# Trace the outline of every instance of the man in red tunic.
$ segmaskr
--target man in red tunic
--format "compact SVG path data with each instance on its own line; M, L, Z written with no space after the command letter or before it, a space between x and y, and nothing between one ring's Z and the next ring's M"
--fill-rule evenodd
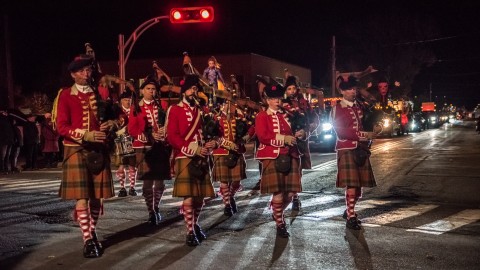
M335 131L337 135L336 152L337 150L337 164L338 170L337 175L336 186L340 188L345 188L345 193L346 209L343 216L346 220L346 227L350 229L361 230L360 222L354 209L362 193L362 187L372 187L376 186L375 178L373 172L369 159L370 153L368 149L374 134L373 132L367 132L363 130L362 124L363 112L356 102L357 81L353 76L346 79L340 76L338 87L344 98L332 108L331 114Z
M120 183L120 190L117 197L126 197L127 195L134 196L138 196L135 188L137 173L135 158L135 155L119 156L119 166L115 174ZM132 92L128 90L121 94L119 98L120 102L117 104L116 111L117 118L119 126L119 130L115 132L117 136L128 136L128 120L130 113ZM129 189L127 193L125 185L127 175L128 175L129 185Z
M318 117L311 107L309 103L300 92L300 89L296 77L290 75L286 79L285 85L286 97L283 106L289 113L299 115L302 117L297 117L301 123L296 123L297 127L293 127L294 131L301 130L305 133L305 140L298 141L297 146L301 154L301 169L311 169L311 159L308 138L311 131L315 130L318 125ZM301 203L298 194L295 194L292 201L292 210L296 211L300 211Z
M173 149L173 155L175 162L175 177L173 195L175 197L183 197L183 201L182 210L187 229L186 245L191 246L197 246L206 236L199 225L198 221L204 202L204 197L211 197L215 196L213 185L210 178L210 169L206 157L211 155L213 150L217 146L217 142L213 140L205 143L202 133L203 117L203 113L197 99L197 92L201 87L197 76L193 75L188 75L181 83L182 100L177 104L170 107L167 114L167 139Z
M268 110L259 112L256 118L255 127L255 133L258 138L260 143L256 155L256 159L261 161L262 166L260 194L272 194L271 207L273 211L273 218L276 224L277 236L285 238L289 237L284 216L284 211L291 201L293 196L298 192L302 192L301 181L300 154L296 145L298 139L305 139L305 132L299 131L293 134L288 118L287 114L280 110L281 99L285 93L282 85L278 84L266 86L264 92L268 106Z
M143 180L143 194L149 215L149 222L153 225L158 225L161 219L159 211L159 206L165 187L164 180L171 180L169 161L171 150L165 141L165 123L161 123L160 118L162 112L167 110L168 103L161 103L155 99L159 86L155 79L147 78L144 83L140 86L140 90L143 97L130 111L128 127L128 131L134 139L133 147L136 151L136 160L138 172L138 179Z
M217 116L220 128L220 139L219 141L220 147L213 151L214 161L212 176L214 181L220 182L220 192L225 206L224 211L224 215L231 216L238 211L234 197L237 191L241 189L241 180L246 179L246 162L244 156L246 150L243 138L248 130L243 119L243 112L235 107L237 106L228 101L221 105L221 110ZM239 134L239 132L244 132L244 134Z
M52 114L52 119L60 136L64 137L64 153L63 174L59 194L64 199L77 199L74 215L80 226L82 232L84 243L83 255L87 258L94 258L102 255L102 247L97 237L95 228L102 208L102 199L113 197L114 194L109 154L106 145L107 132L112 128L112 121L100 122L101 116L97 103L97 98L90 84L93 58L83 55L77 57L69 64L68 69L75 82L72 86L59 91Z

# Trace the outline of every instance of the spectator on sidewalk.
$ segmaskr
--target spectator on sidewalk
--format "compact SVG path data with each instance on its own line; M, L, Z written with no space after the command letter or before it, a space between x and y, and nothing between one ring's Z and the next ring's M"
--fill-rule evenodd
M37 163L39 148L40 140L40 136L36 121L36 115L30 114L26 116L28 121L24 123L24 146L23 146L25 158L25 163L24 170L33 170L37 169Z
M44 142L42 152L44 154L44 158L46 162L45 165L46 168L56 168L57 166L58 157L59 149L59 145L58 141L59 137L58 133L53 129L53 124L51 120L51 114L46 112L45 117L45 121L41 125L41 134Z
M12 146L14 143L14 132L12 122L8 115L7 110L0 109L0 167L0 174L8 174L9 170L8 166L9 164L9 157Z

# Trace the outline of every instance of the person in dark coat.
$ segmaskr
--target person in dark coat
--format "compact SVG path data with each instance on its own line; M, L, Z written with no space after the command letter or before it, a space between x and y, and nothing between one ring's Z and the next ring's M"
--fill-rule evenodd
M37 169L37 164L38 154L40 142L40 133L37 127L36 116L31 114L26 116L28 121L24 123L24 146L23 146L25 158L25 163L24 170L33 170Z
M12 123L8 116L8 112L4 110L0 110L0 131L1 129L0 136L0 173L4 174L8 174L9 170L8 166L9 164L8 159L12 146L14 143L14 132Z

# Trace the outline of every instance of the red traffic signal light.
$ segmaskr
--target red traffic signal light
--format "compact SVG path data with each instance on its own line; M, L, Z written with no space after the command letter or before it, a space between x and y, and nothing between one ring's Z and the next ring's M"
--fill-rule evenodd
M170 11L170 19L171 23L193 23L212 22L214 18L214 11L213 7L209 6L202 7L192 7L172 8Z

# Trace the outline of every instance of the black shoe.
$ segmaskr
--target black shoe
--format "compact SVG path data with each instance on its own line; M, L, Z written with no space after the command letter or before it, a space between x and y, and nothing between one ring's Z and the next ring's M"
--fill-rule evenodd
M152 225L158 225L159 223L158 216L157 218L157 213L154 211L153 211L149 213L149 217L148 222Z
M201 243L199 241L193 232L189 232L186 237L186 244L189 246L197 246Z
M98 250L100 255L104 254L103 253L103 247L99 240L98 239L97 235L95 230L93 230L92 232L91 230L92 239L97 247Z
M207 239L207 236L206 235L198 224L195 224L194 227L195 234L197 238L200 242Z
M361 230L361 227L356 217L355 217L348 219L346 222L346 227L350 229L357 230Z
M137 193L134 187L131 187L129 190L128 194L131 196L137 196Z
M228 206L225 206L224 211L224 215L229 217L233 216L233 214L232 207L230 205L226 205Z
M277 226L277 236L284 238L288 238L290 235L288 231L287 232L286 224L281 224L283 225Z
M292 201L292 210L295 211L300 211L301 203L298 197L296 199L295 197Z
M127 196L127 192L125 188L121 188L118 194L118 197L125 197Z
M230 205L233 213L237 213L238 211L235 199L233 198L235 197L230 197Z
M86 241L84 245L83 254L85 258L95 258L100 257L100 254L98 250L97 246L93 240L94 239L90 239Z
M347 210L345 210L342 216L343 219L347 220ZM355 212L355 218L357 219L357 223L360 224L361 224L361 220L359 220L357 215Z
M159 209L157 206L155 209L154 207L155 214L157 218L157 223L159 223L162 219L161 215L159 211Z

